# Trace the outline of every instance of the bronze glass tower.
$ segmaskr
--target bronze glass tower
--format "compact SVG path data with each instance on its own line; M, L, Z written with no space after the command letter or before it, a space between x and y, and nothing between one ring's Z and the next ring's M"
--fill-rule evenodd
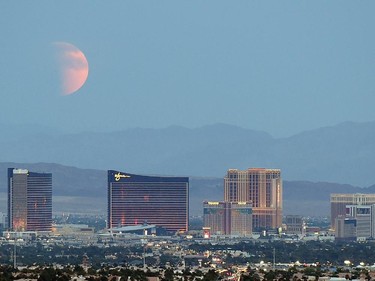
M229 216L228 207L226 202L214 202L204 201L203 204L203 226L209 228L211 234L215 234L222 235L229 234L230 230L228 229L226 221L227 221Z
M48 173L34 173L24 169L20 169L8 168L8 221L9 229L15 231L51 231L52 223L52 174Z
M250 202L231 202L203 201L203 221L204 227L209 229L211 234L218 235L227 235L248 236L252 236L252 206Z
M108 170L108 228L134 225L147 223L162 227L169 231L184 231L188 230L189 178L185 177L167 177L145 176L130 174L117 171Z
M224 179L224 200L228 202L252 202L253 220L253 229L265 229L282 227L282 186L281 171L278 169L251 168L247 170L242 171L235 169L229 169Z

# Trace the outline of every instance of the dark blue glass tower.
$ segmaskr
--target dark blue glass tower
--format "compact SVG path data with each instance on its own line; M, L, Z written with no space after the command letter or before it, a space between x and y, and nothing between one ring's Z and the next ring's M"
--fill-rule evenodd
M8 168L8 225L10 230L17 231L51 231L52 225L52 174L48 173L36 173L23 169Z

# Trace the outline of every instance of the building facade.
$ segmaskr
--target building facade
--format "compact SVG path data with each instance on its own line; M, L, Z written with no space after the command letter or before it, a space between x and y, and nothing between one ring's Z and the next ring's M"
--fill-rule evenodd
M350 239L355 240L362 241L375 238L375 204L370 205L346 205L346 212L345 216L339 215L335 220L335 239Z
M223 201L217 202L203 201L203 219L204 229L209 229L210 234L219 235L249 236L253 235L252 234L252 204L249 202L225 202Z
M8 168L8 226L11 231L51 231L52 225L52 174L48 173L38 173L30 172L25 169L20 169Z
M253 215L251 202L228 202L229 206L230 214L229 216L230 220L230 234L236 236L252 236L252 219Z
M349 205L371 205L375 204L375 194L363 194L357 193L355 194L331 194L330 196L331 214L331 228L335 230L335 220L340 216L346 216L346 206Z
M226 221L228 221L228 215L229 215L227 203L222 201L218 202L214 201L203 201L203 227L209 229L210 235L214 234L215 235L224 235L228 233L229 229L226 224Z
M224 179L224 201L231 202L252 202L253 222L253 229L264 229L277 228L282 226L282 186L281 171L278 169L251 168L247 170L242 171L235 169L229 169Z
M166 177L146 176L136 175L112 170L108 170L108 216L107 227L111 228L134 225L145 224L153 224L166 230L172 232L188 230L189 202L189 177Z
M304 221L302 216L298 215L287 215L285 219L286 229L286 233L289 234L295 234L300 235L304 234L305 230L305 226Z
M347 205L346 210L346 215L348 218L352 218L356 220L356 238L360 240L363 239L367 239L371 237L372 237L371 229L372 227L372 218L371 213L372 205Z
M352 241L356 240L356 223L357 223L356 219L352 218L350 218L340 215L339 217L335 219L335 239L338 240L348 240Z

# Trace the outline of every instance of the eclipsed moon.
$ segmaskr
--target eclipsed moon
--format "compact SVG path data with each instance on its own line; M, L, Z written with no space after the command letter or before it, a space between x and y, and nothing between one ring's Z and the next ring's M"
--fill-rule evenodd
M56 42L52 44L54 45L57 57L58 64L58 68L60 73L61 87L61 94L65 96L70 95L74 93L80 89L85 83L88 77L89 68L87 59L82 51L72 44L65 42Z

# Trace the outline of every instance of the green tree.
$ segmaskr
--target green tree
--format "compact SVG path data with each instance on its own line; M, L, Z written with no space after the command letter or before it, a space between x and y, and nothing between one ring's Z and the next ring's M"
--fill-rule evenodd
M218 279L219 275L214 269L211 269L204 275L203 280L204 281L214 281Z
M173 281L174 279L174 273L173 269L169 268L165 270L164 274L164 278L163 280L169 281Z
M86 275L86 273L82 266L78 265L77 264L74 268L73 272L77 275L82 275L82 276Z
M269 271L264 274L264 279L268 281L272 281L272 280L276 279L276 273L272 270Z
M50 267L49 268L45 268L41 273L38 279L38 281L55 281L57 276L56 275L56 270Z

